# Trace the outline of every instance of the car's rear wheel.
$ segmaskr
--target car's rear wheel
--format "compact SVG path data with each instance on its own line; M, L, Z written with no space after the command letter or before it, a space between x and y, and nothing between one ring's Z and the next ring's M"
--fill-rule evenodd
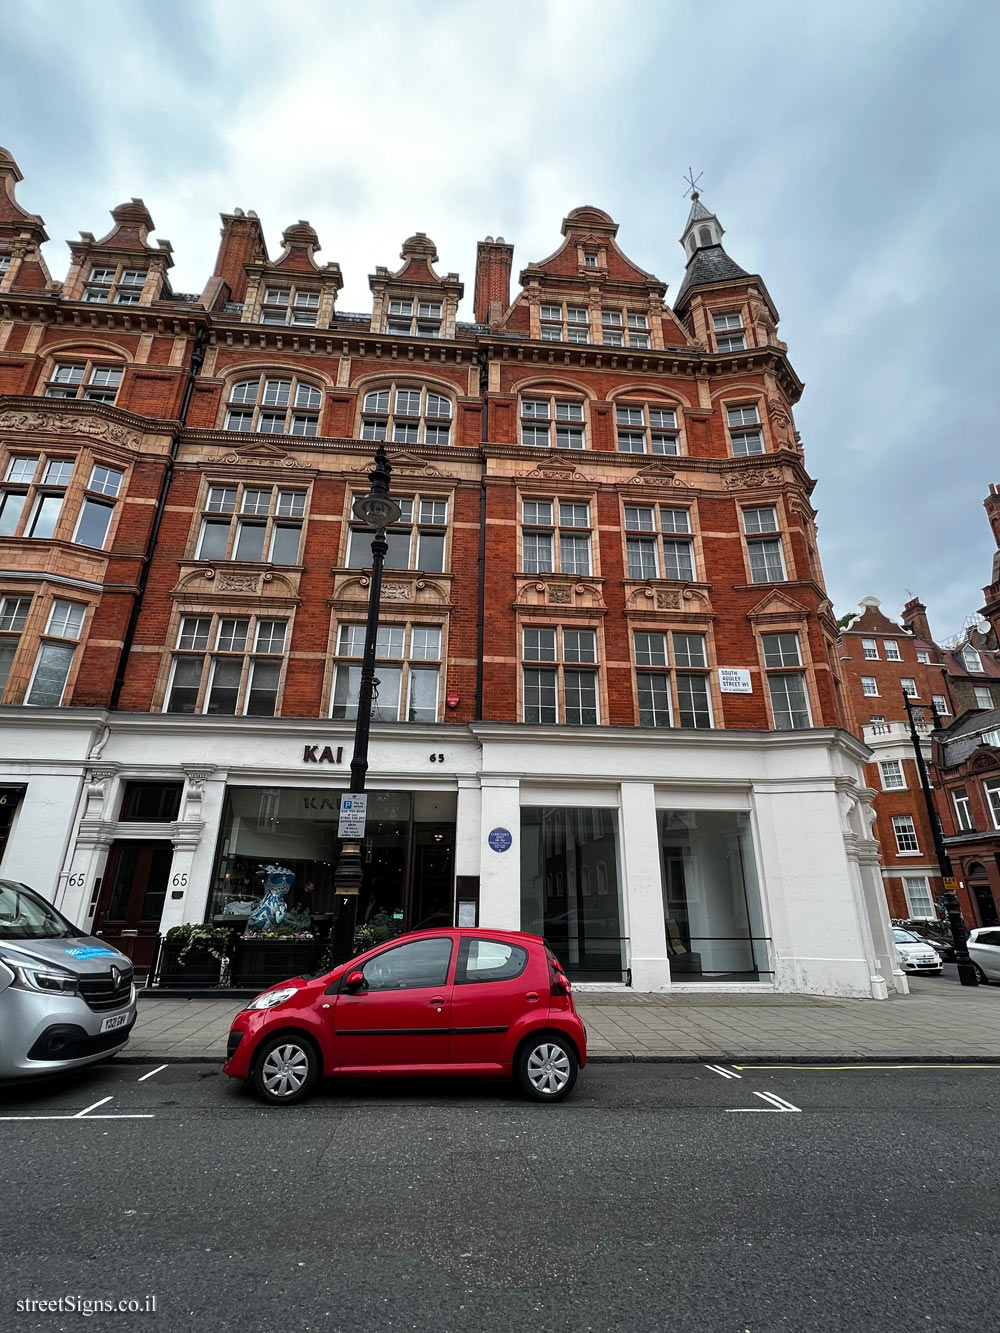
M989 979L978 963L973 963L974 968L978 983L987 987L990 983Z
M567 1097L574 1087L579 1069L579 1062L572 1044L559 1033L546 1032L535 1035L522 1046L516 1064L516 1078L523 1092L534 1101L557 1102Z
M264 1101L277 1105L288 1105L304 1100L311 1092L319 1076L319 1057L312 1041L288 1032L271 1038L263 1043L255 1061L251 1081L256 1092Z

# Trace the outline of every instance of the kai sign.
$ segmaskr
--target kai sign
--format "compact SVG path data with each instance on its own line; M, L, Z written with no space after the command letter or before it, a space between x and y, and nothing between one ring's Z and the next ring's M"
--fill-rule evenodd
M328 745L322 747L318 744L304 745L302 758L304 763L322 763L339 764L343 762L343 746L338 746L335 750Z

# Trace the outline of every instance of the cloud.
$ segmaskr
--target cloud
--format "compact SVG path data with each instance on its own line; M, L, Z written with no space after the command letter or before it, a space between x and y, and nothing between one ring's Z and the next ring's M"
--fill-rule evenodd
M367 276L377 264L395 266L401 240L419 228L437 242L441 269L461 272L470 308L476 240L500 232L516 244L515 269L552 251L569 208L593 202L617 217L624 250L677 291L682 275L683 171L704 171L703 195L727 228L726 246L739 264L762 275L779 308L792 362L808 386L796 416L814 476L826 580L840 613L873 592L893 611L911 589L924 597L939 635L953 631L979 603L994 549L980 503L999 473L992 441L998 410L993 348L1000 282L992 246L1000 210L995 170L1000 148L991 59L1000 27L1000 11L967 1L899 0L794 6L784 1L620 0L614 7L592 0L377 0L370 4L221 0L157 7L116 0L88 4L85 24L76 0L35 0L5 14L5 140L26 174L20 198L47 218L52 270L65 271L64 237L107 228L109 207L140 194L175 249L174 288L198 292L215 262L219 213L238 205L259 212L273 253L287 224L306 216L345 275L342 309L368 308Z

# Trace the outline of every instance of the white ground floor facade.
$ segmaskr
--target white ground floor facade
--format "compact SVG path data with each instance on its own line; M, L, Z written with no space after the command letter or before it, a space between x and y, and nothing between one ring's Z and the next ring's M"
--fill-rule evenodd
M389 919L397 930L450 922L544 933L578 982L656 991L682 986L881 997L908 990L893 948L862 764L868 751L846 732L678 732L607 728L544 728L483 723L466 726L375 725L370 738L366 892L359 901L359 920ZM117 714L94 710L1 709L0 814L4 819L0 876L31 884L87 929L125 917L128 902L139 902L147 931L205 919L218 921L258 893L262 864L288 864L318 920L331 908L339 793L347 788L354 727L322 721Z

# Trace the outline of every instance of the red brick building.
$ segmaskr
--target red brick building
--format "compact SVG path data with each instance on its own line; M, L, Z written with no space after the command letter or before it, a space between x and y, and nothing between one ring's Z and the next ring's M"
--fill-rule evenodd
M331 824L353 734L372 537L351 519L378 441L387 441L402 518L389 529L369 784L376 814L366 846L367 906L402 926L458 917L546 931L580 976L653 986L704 978L881 994L894 981L859 768L863 750L848 736L834 622L820 567L809 477L792 413L801 392L766 285L727 256L719 222L695 196L681 240L687 269L676 300L618 246L618 224L594 206L570 211L554 253L513 273L513 245L491 236L477 246L472 323L458 318L464 287L422 232L403 242L400 266L374 268L370 312L340 312L341 267L318 259L319 239L308 222L289 227L273 260L254 212L224 214L216 268L200 295L171 290L171 254L140 199L113 210L111 232L72 243L68 275L55 281L43 261L44 226L16 202L17 165L0 154L0 661L10 837L3 873L20 873L115 939L142 941L179 920L224 917L231 902L252 895L261 858L291 861L321 920L330 907L338 845ZM61 844L40 855L36 834L58 810Z

